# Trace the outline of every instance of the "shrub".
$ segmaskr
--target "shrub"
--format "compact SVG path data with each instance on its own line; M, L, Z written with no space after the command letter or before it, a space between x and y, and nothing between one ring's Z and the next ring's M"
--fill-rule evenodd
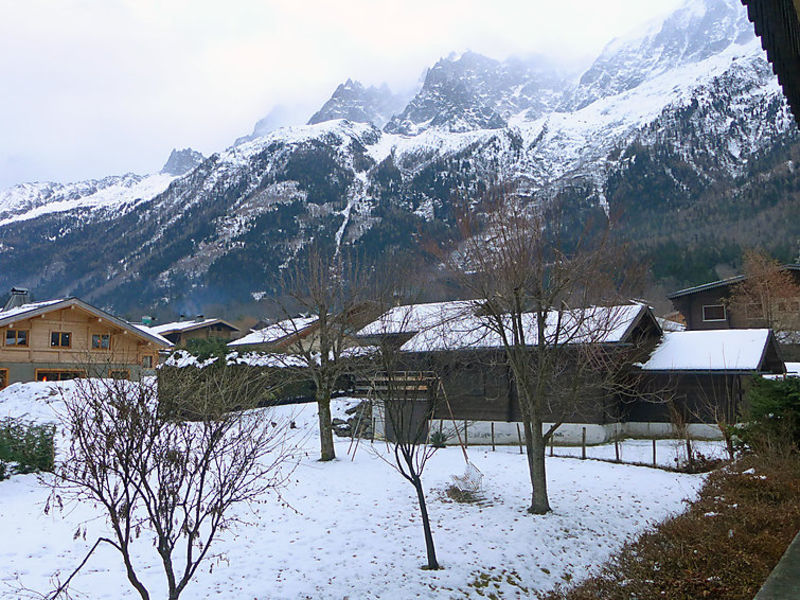
M202 361L212 357L225 357L230 350L227 346L228 341L223 339L217 338L202 339L201 337L187 340L186 346L186 350Z
M785 455L800 450L800 378L788 378L784 380L772 380L760 378L753 381L747 392L748 413L745 417L746 425L737 432L745 449L763 456L775 454Z
M445 448L448 438L447 434L437 431L430 434L430 442L431 446L438 449Z
M29 473L39 471L52 471L54 466L54 441L55 427L51 425L40 425L7 418L0 421L0 480L14 473Z

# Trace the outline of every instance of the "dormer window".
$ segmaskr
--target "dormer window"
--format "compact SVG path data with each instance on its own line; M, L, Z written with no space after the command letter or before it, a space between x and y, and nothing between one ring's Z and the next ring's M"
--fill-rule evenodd
M6 337L5 346L15 346L28 347L29 330L20 330L8 329L6 332Z

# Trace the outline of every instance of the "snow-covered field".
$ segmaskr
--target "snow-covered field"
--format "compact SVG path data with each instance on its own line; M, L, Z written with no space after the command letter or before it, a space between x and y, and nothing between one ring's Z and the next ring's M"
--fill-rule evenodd
M413 488L377 456L387 451L384 444L361 443L353 461L347 454L349 441L337 441L338 461L323 464L316 461L315 408L311 405L298 408L283 407L308 434L303 442L303 455L281 500L272 495L240 513L246 524L228 532L215 546L218 557L204 566L182 597L254 599L279 598L462 598L473 589L467 586L477 573L515 573L523 587L545 591L560 582L583 577L631 537L685 507L683 500L694 497L704 477L676 474L654 469L564 458L547 459L552 514L534 517L524 512L530 491L526 462L516 448L470 448L469 458L483 472L486 503L481 506L454 503L443 493L452 475L464 472L464 460L459 448L440 450L427 466L425 481L438 557L445 569L433 573L420 568L425 562L424 542ZM65 575L79 563L97 536L105 532L105 522L98 508L85 503L43 513L48 493L45 480L26 474L0 483L0 598L19 598L18 585L45 592L55 572ZM89 598L112 599L133 597L116 551L105 547L92 557L73 587ZM59 403L48 384L16 384L0 392L0 416L27 416L38 421L53 420L52 411ZM162 575L150 540L144 534L134 556L154 597L163 597ZM526 597L504 576L498 585L504 598ZM80 523L88 526L87 538L72 539ZM335 410L340 414L350 401L339 400ZM71 384L62 384L67 394Z

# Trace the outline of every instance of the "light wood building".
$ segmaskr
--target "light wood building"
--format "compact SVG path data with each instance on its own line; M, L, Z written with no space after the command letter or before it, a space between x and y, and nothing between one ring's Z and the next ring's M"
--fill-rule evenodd
M114 316L77 298L71 298L29 303L26 290L12 290L12 297L0 314L0 388L15 382L60 380L83 376L105 376L139 380L142 375L154 373L160 351L170 347L171 343L159 335Z

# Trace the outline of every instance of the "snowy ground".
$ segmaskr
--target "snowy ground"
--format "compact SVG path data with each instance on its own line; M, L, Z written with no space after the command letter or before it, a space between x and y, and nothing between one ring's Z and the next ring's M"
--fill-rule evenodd
M632 536L684 507L683 499L695 497L704 477L676 474L647 468L561 458L547 459L552 514L531 517L524 511L530 491L525 460L515 448L470 448L470 460L483 472L487 505L481 507L451 502L443 492L453 474L463 474L464 461L459 447L438 451L424 473L437 552L444 569L435 573L419 569L425 562L424 544L412 487L377 456L387 450L382 443L360 445L353 461L347 454L349 441L337 441L338 461L323 464L315 461L318 441L314 434L315 407L307 405L295 416L299 427L310 432L303 444L306 452L282 496L288 507L272 495L240 514L247 524L227 533L215 546L219 558L205 565L182 598L228 598L463 598L477 572L515 572L524 587L543 591L560 582L585 576ZM97 508L84 504L43 514L48 489L34 474L0 481L0 598L18 598L17 583L45 592L55 572L67 573L81 560L95 538L103 533L106 525ZM131 597L117 553L107 547L94 556L74 586L88 598L113 599ZM0 392L0 414L50 420L59 395L50 393L49 384L17 384ZM162 577L151 543L143 537L135 558L154 597L163 597ZM504 578L498 586L504 598L526 597ZM88 524L87 540L72 538L80 523ZM348 403L338 401L338 413Z
M686 465L687 459L685 440L664 439L656 441L656 464L663 467L681 467ZM636 440L628 439L620 442L620 462L653 465L653 457L652 440ZM695 457L699 455L709 459L727 459L727 453L723 441L691 441L692 451ZM586 459L616 460L615 445L612 443L595 446L586 446ZM580 447L562 447L556 446L553 452L556 457L581 457L582 451Z

